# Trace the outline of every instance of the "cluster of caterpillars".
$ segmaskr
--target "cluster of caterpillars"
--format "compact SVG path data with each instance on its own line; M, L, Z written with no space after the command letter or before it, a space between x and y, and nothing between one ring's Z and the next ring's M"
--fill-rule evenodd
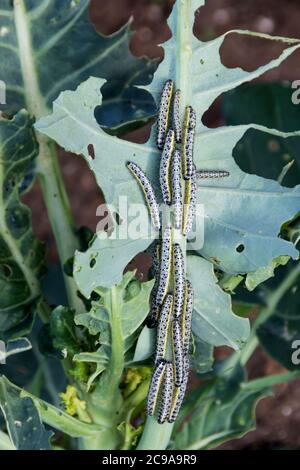
M148 327L157 327L156 351L154 369L147 399L147 414L156 416L159 423L174 422L179 412L187 386L189 370L189 355L191 326L194 298L193 288L186 276L184 258L180 244L176 242L174 235L175 230L181 232L182 237L187 237L192 229L196 211L197 178L215 178L229 176L229 172L209 170L197 172L193 159L196 124L196 112L191 106L186 106L183 127L180 118L180 90L175 91L173 81L169 80L163 86L157 124L157 146L161 153L159 180L164 203L172 208L171 222L161 229L159 207L150 181L140 168L133 162L127 163L128 167L140 184L146 199L154 228L162 234L152 251L155 284L151 294L150 307L150 314L148 318Z

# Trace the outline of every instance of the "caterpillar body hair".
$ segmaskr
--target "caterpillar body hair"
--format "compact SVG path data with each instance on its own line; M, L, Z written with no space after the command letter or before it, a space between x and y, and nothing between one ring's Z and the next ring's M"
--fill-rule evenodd
M171 161L173 153L175 146L175 133L171 128L168 132L163 149L160 165L160 184L164 203L170 205L171 203L171 197L170 176L170 169Z
M165 299L162 307L159 319L158 331L157 333L156 352L155 363L159 363L161 359L165 359L166 354L168 345L168 334L170 330L170 326L172 318L173 296L170 294L168 294Z
M175 139L177 144L180 144L182 141L182 132L180 116L180 108L181 94L181 90L177 90L175 93L173 103L173 124L175 132Z
M161 226L160 222L160 218L159 207L155 195L154 190L149 180L139 166L133 162L127 162L127 166L139 183L144 193L148 207L150 212L152 223L156 231L159 231Z
M185 297L183 311L181 327L182 329L183 353L184 355L188 355L189 351L190 338L191 332L191 325L193 309L194 301L194 293L192 285L189 280L186 280L185 287Z
M152 377L148 393L147 402L147 414L150 416L154 415L155 411L159 398L160 390L163 379L166 366L166 361L161 361L155 368Z
M172 164L171 178L172 184L172 202L174 214L174 225L175 229L180 229L182 222L182 215L183 211L182 204L181 176L181 156L179 151L175 150L173 155Z
M179 412L184 398L187 386L189 375L189 363L188 356L184 356L184 376L182 384L178 387L175 387L173 395L173 398L170 412L168 420L169 423L174 423L177 418Z
M170 414L172 402L174 384L173 373L173 367L172 363L167 363L165 369L160 399L160 403L158 413L158 423L163 424L168 418Z
M196 212L197 196L197 183L196 172L195 167L193 169L192 178L186 181L185 187L184 202L183 222L182 225L182 232L184 236L188 236L192 228Z
M200 179L220 178L229 177L230 175L231 174L227 171L217 170L198 170L196 173L197 178Z
M181 385L183 381L184 375L184 363L183 346L182 339L181 322L179 318L173 318L172 331L173 346L174 366L174 382L177 387Z
M157 146L159 150L162 150L164 145L165 140L169 121L170 109L171 109L172 97L174 85L172 80L168 80L165 84L162 91L159 109L157 124Z
M184 302L185 286L185 275L184 260L181 248L179 244L174 244L173 251L174 280L174 303L173 314L174 318L178 318L182 313L183 306Z
M182 146L183 168L183 175L184 179L188 180L192 177L193 167L193 159L194 145L196 122L196 114L194 110L190 105L186 107L185 115L183 135Z
M160 269L158 286L156 300L158 306L162 306L165 296L166 296L170 279L172 263L172 229L169 225L164 229L161 247Z

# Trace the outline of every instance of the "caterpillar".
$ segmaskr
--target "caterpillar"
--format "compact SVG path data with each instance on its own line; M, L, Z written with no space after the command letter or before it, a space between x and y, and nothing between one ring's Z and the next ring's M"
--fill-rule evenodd
M173 351L174 361L175 379L174 381L176 386L180 386L183 381L184 367L184 362L182 338L181 323L179 318L174 318L172 326Z
M160 388L163 380L164 374L166 367L166 361L161 361L155 368L151 381L148 393L147 402L147 414L150 416L154 415L157 403L159 398Z
M181 227L182 221L182 202L181 179L181 158L179 150L175 150L173 155L172 164L171 178L172 182L172 201L174 213L174 226L177 230Z
M183 345L183 354L187 356L189 352L189 348L191 329L191 325L193 309L194 299L194 293L192 285L189 280L186 280L185 287L185 296L181 326L182 332L181 330Z
M155 363L159 363L160 359L165 359L168 343L168 333L170 329L170 322L172 318L173 296L170 294L168 294L165 299L161 311L157 335L156 354Z
M201 179L214 178L221 178L230 176L230 174L228 171L216 170L200 170L196 172L196 174L197 178Z
M157 134L157 148L162 151L165 140L168 126L170 110L172 101L172 97L174 85L172 80L168 80L165 84L162 91L160 104L159 109L157 125L158 129Z
M186 181L185 187L184 204L184 208L182 228L182 232L184 236L188 236L192 228L195 216L197 199L197 186L196 171L194 166L193 171L192 178Z
M181 248L179 244L174 244L173 253L174 277L174 307L173 312L174 318L178 318L182 314L182 310L184 302L185 282L185 276L184 261L182 252Z
M157 302L158 279L156 277L155 283L151 292L150 297L150 313L146 321L147 327L151 329L156 327L157 325L160 312L160 308Z
M167 293L170 278L172 259L172 229L169 225L164 229L161 248L161 258L160 267L159 280L156 299L159 306L161 306Z
M184 374L183 381L180 387L176 387L174 391L172 403L170 412L168 420L169 423L174 423L177 417L184 398L187 386L189 374L189 364L188 355L184 356Z
M165 370L161 393L160 404L158 414L158 423L163 424L168 418L170 413L172 402L174 382L173 381L173 367L172 363L167 363Z
M175 145L175 133L171 128L168 132L165 142L162 154L160 165L160 184L162 192L164 203L170 205L171 203L171 199L170 176L170 168L171 160Z
M157 203L154 191L150 182L147 177L138 165L133 162L128 162L127 165L128 168L137 180L139 183L144 193L150 213L151 217L152 223L156 231L159 231L161 226L160 221L160 216L158 203Z
M182 133L180 115L180 106L181 94L181 90L177 90L175 93L173 103L173 124L175 132L175 139L177 144L180 144L182 141Z
M183 168L183 175L184 179L188 180L192 177L193 167L193 156L194 144L196 121L196 114L194 110L191 106L186 106L185 116L183 134L182 146Z

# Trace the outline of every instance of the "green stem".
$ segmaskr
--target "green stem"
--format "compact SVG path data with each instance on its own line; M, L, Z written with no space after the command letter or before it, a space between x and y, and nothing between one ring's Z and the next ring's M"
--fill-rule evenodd
M290 372L279 374L274 375L257 379L244 383L241 384L241 388L244 390L259 390L268 387L283 383L294 380L300 378L300 372L298 371L290 371Z
M162 450L166 449L169 443L171 436L174 424L165 423L161 425L157 423L156 419L153 417L148 417L144 429L143 434L137 447L137 450Z
M41 135L38 135L39 151L38 166L37 170L40 184L57 245L60 260L62 265L73 255L78 246L78 242L76 238L70 207L63 180L59 166L55 146L53 142ZM29 113L38 119L47 114L48 110L46 106L40 88L38 75L34 55L29 21L24 0L13 0L15 26L20 56L21 69L24 83L24 92L26 103ZM80 311L83 309L83 304L78 298L74 281L70 278L65 277L65 281L69 304L71 307Z

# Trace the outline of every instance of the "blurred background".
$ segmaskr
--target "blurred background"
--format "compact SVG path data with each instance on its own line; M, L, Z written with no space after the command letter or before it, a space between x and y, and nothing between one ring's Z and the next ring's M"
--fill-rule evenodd
M210 40L231 29L247 29L280 36L300 38L300 0L208 0L196 18L195 35L204 41ZM131 18L134 33L131 46L133 53L138 56L146 55L152 58L163 58L163 50L159 45L169 38L169 33L166 20L172 6L172 0L91 0L90 15L96 29L102 34L110 34L117 30ZM249 433L242 439L231 441L220 448L229 449L289 449L300 448L300 380L276 387L274 398L266 398L257 407L257 429ZM97 222L96 215L96 208L102 201L102 196L92 174L80 157L72 157L61 150L60 158L77 226L85 225L95 232ZM266 103L275 116L277 107L277 123L273 127L290 130L300 123L300 112L295 116L288 129L283 121L278 127L278 121L285 116L280 107L284 108L287 103L263 99L266 95L271 96L274 88L258 88L260 96L252 105L248 116L237 116L236 110L240 96L219 97L204 117L206 126L213 127L224 124L236 124L251 121L252 116L259 115L264 125L273 124L265 121L270 118L267 108L265 118L261 117L259 112ZM281 43L274 44L264 40L244 38L238 39L231 34L222 47L222 61L228 67L240 67L250 70L262 65L272 58L277 56L282 49ZM54 242L39 189L36 185L26 197L26 202L32 207L34 231L39 238L48 244L48 258L54 265L57 260ZM288 82L300 79L300 52L294 54L279 68L269 72L260 78L259 82ZM284 369L259 349L250 362L248 370L250 378L279 372ZM142 129L125 137L138 141L144 139L148 131ZM141 278L148 268L143 257L136 261ZM266 177L276 177L265 163L259 174ZM280 145L275 143L266 153L273 155L280 150ZM293 159L298 152L298 168L300 149L297 142L293 148ZM237 156L235 156L243 169L250 171ZM247 93L252 93L247 90L241 95L247 100ZM289 152L282 155L289 161Z

